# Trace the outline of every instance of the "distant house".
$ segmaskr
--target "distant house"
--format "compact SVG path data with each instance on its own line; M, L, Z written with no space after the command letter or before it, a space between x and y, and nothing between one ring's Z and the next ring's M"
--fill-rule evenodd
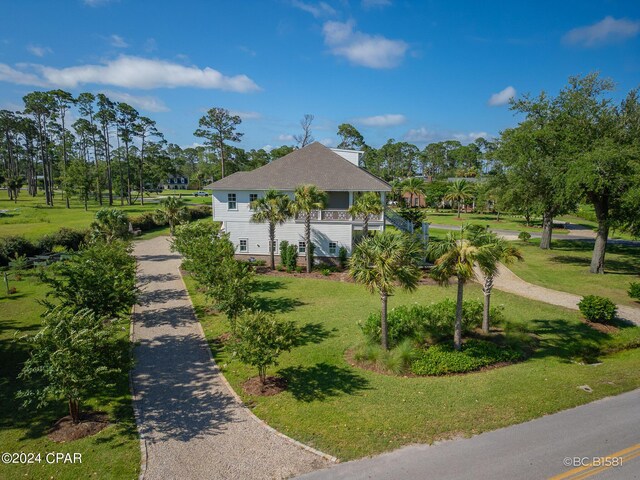
M239 256L267 259L270 253L268 225L250 222L252 215L251 202L261 197L268 189L277 189L293 198L295 188L300 185L311 184L326 192L328 197L326 208L312 213L312 230L311 235L316 257L326 259L336 258L342 246L350 253L354 244L354 240L362 232L362 218L352 217L347 211L360 193L373 191L380 194L382 203L386 205L386 194L392 190L389 184L358 166L362 152L350 150L330 149L316 142L291 153L253 171L235 173L206 187L212 190L213 220L222 222L224 230L228 232ZM297 246L300 255L304 255L308 247L305 243L303 215L299 215L276 228L275 255L279 254L280 242L284 240ZM369 229L381 231L385 228L385 214L369 219Z
M169 177L163 187L168 190L184 190L188 189L189 181L188 177L179 175L175 175Z

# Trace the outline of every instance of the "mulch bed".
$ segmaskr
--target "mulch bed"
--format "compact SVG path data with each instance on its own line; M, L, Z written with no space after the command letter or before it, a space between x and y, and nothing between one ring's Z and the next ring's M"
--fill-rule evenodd
M591 322L585 319L582 319L582 322L595 330L607 334L611 334L619 332L619 328L613 325L606 324L594 322Z
M80 423L74 425L70 416L66 416L57 421L48 433L47 438L55 442L62 443L77 440L85 437L94 435L111 425L108 415L104 412L91 412L82 415Z
M244 382L242 385L244 392L250 395L263 396L272 396L280 393L286 389L287 384L284 378L270 376L266 378L266 384L262 384L259 377L254 377Z

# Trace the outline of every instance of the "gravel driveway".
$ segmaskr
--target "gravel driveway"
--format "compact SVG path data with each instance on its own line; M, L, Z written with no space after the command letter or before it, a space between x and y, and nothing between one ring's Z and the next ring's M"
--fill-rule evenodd
M191 479L259 479L287 478L330 465L330 461L297 445L260 422L248 409L237 401L214 362L179 272L180 256L170 252L168 237L159 237L135 243L135 254L139 262L138 281L141 288L140 305L135 308L132 336L136 344L135 352L136 364L132 373L136 417L143 444L143 460L142 475L146 480Z

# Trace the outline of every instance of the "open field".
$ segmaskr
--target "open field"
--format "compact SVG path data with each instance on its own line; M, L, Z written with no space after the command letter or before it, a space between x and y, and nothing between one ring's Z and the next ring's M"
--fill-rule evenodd
M26 276L20 281L11 281L10 285L17 287L17 293L8 298L3 288L0 294L0 309L3 313L0 322L0 442L2 452L27 452L40 453L44 456L41 464L27 465L0 465L0 477L4 479L46 478L67 479L103 478L108 479L136 478L139 472L140 452L128 383L128 368L119 373L114 387L83 406L85 410L106 411L116 423L93 436L61 444L48 440L45 434L57 419L68 414L65 401L57 401L38 411L22 409L14 396L21 384L16 378L27 356L24 342L20 341L21 336L35 333L40 325L40 314L44 308L36 301L45 297L47 287L32 276ZM77 452L82 454L82 464L49 465L43 460L46 452ZM121 336L123 349L128 352L128 323L123 322Z
M345 351L363 340L357 322L379 308L379 297L367 293L364 287L344 282L283 276L260 276L260 304L263 309L296 321L302 329L301 346L282 356L280 365L268 372L276 373L288 379L289 390L272 397L256 397L243 394L241 384L258 373L231 358L215 339L228 329L227 322L207 309L204 296L198 292L193 280L187 276L186 282L215 357L227 378L257 415L275 428L296 439L346 460L386 451L408 444L430 442L440 439L470 435L520 422L639 387L640 348L602 358L602 364L591 366L572 362L573 352L586 342L606 342L609 335L597 332L580 321L578 313L498 292L494 293L494 305L504 304L506 318L526 323L540 338L539 348L532 358L520 364L461 376L410 378L395 377L362 370L349 365L345 359ZM414 294L398 293L390 299L390 307L416 302L426 303L456 296L453 288L422 286ZM478 285L468 285L465 298L480 299L482 294ZM576 387L587 384L593 389L593 393L587 393ZM627 328L625 334L638 335L638 329Z
M607 246L607 252L605 262L606 275L596 275L588 272L594 243L559 240L553 241L551 250L540 250L538 240L527 243L517 242L518 247L522 249L524 256L524 262L518 262L508 266L512 271L526 281L549 288L581 295L593 294L607 297L617 303L640 308L640 304L629 297L627 292L630 281L640 281L640 247L636 247L611 244Z
M61 227L76 228L84 228L88 227L97 211L101 208L97 202L93 201L89 203L89 210L85 211L82 204L75 198L72 202L72 208L67 209L63 200L57 194L53 207L47 207L42 194L34 198L27 195L23 192L17 203L9 201L5 192L0 192L0 210L9 210L6 214L0 216L0 236L23 235L32 240L56 231ZM121 208L131 216L135 216L147 211L153 211L158 208L157 201L163 196L154 194L147 199L151 202L141 206L138 199L137 204L120 206L119 199L114 202L115 208ZM191 194L182 196L187 205L210 204L210 197L195 197ZM106 202L103 206L108 206ZM162 228L163 231L168 229Z

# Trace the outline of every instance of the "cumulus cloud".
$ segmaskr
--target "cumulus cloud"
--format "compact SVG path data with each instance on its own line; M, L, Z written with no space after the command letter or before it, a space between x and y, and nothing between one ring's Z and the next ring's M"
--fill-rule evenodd
M336 11L329 5L325 2L322 1L316 4L312 3L306 3L302 1L298 0L292 0L291 5L294 7L311 14L316 18L327 17L335 15Z
M126 48L130 45L124 40L124 38L116 34L112 34L109 38L110 45L117 48Z
M280 134L276 139L282 142L287 142L292 141L294 140L294 136L290 134Z
M324 40L332 54L344 57L354 64L377 69L396 67L402 61L408 48L408 44L401 40L391 40L379 35L371 35L354 30L355 25L353 21L344 22L330 21L324 24L323 29Z
M374 116L358 118L356 122L366 126L377 127L385 127L394 126L402 124L406 122L406 117L401 114L384 114Z
M499 92L492 94L487 103L491 106L498 106L507 104L511 98L515 97L516 91L514 87L509 86Z
M251 111L244 111L230 110L230 114L235 116L239 116L243 121L260 119L262 116L259 112Z
M209 67L201 68L194 66L187 66L167 61L123 55L114 60L110 60L100 65L91 64L62 68L57 68L40 65L17 65L17 70L5 64L0 64L0 79L14 83L42 86L55 86L63 88L74 88L86 84L108 85L125 88L151 89L158 88L192 87L207 89L217 89L243 93L259 90L258 86L246 75L227 76Z
M592 25L575 28L566 33L563 39L564 43L589 47L594 47L599 45L627 39L636 36L640 31L640 21L636 21L625 19L616 19L611 16L606 16L604 19Z
M479 138L486 138L489 134L486 132L469 132L467 133L459 133L453 134L453 138L463 143L468 142L472 142Z
M111 99L129 104L139 109L151 112L164 112L169 111L169 108L165 105L163 101L156 97L150 96L137 96L126 92L110 91L104 91L103 93Z
M327 147L331 147L333 146L335 142L334 139L330 138L324 138L320 140L319 141L319 142Z
M38 57L42 57L49 53L52 53L52 49L50 47L46 47L35 45L27 45L27 50L32 54Z
M378 8L382 8L388 6L392 4L391 0L361 0L361 4L364 9Z

